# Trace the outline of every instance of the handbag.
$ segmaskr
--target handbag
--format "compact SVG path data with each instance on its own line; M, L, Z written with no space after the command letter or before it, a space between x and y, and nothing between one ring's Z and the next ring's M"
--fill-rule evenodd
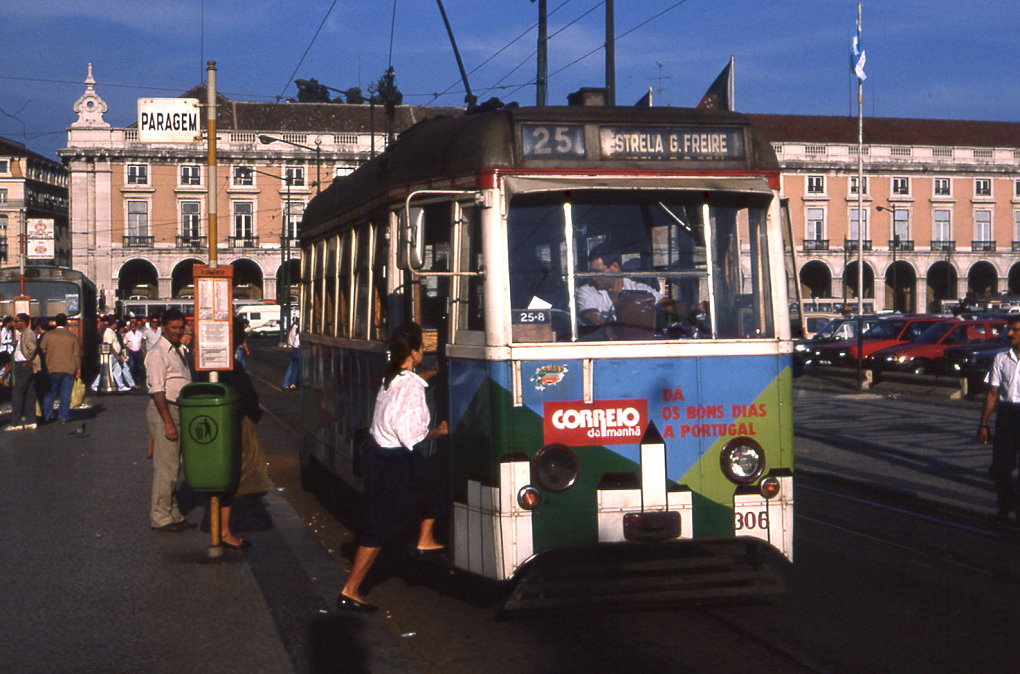
M84 406L86 390L83 380L79 377L74 378L70 400L70 406L73 408Z

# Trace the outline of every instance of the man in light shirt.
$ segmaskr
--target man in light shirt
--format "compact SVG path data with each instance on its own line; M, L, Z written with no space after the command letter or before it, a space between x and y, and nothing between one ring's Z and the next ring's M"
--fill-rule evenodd
M182 388L192 380L187 358L181 349L181 340L185 330L185 318L179 310L169 309L162 316L162 336L155 348L146 354L145 365L150 400L146 414L150 436L153 441L153 479L151 495L150 524L152 529L167 532L179 532L194 526L185 520L177 505L175 489L180 471L180 419L178 405L178 397Z
M145 338L138 319L132 319L129 323L128 328L125 332L123 338L128 357L128 361L127 365L133 381L137 382L141 380L143 376L143 371L144 349Z
M988 385L977 436L984 445L992 439L993 448L992 461L989 471L996 489L998 510L995 522L1001 525L1008 525L1010 513L1017 509L1017 488L1014 476L1020 455L1020 366L1020 315L1012 315L1007 322L1007 334L1010 348L996 355L985 381ZM993 440L989 426L989 420L994 410L996 414L996 425Z

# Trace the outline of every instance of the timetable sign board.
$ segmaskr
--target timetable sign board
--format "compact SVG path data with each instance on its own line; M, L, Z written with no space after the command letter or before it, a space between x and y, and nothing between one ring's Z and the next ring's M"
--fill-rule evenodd
M602 157L608 159L712 160L742 160L745 156L743 129L719 127L600 127L600 141Z
M232 321L233 317L232 300L232 276L233 268L229 266L212 268L195 263L193 270L195 289L195 321L196 351L195 370L233 370Z
M138 98L138 138L139 142L158 143L187 143L200 141L202 134L200 119L200 107L198 99L188 98Z

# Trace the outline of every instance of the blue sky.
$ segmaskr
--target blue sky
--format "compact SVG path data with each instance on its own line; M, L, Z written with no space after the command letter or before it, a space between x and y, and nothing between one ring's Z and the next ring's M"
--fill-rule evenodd
M396 0L396 21L391 0L36 0L7 4L0 14L4 32L4 58L0 66L0 133L50 157L66 142L66 127L76 118L70 107L82 92L87 63L93 62L98 91L110 106L106 119L117 127L134 122L136 97L175 96L202 81L204 60L218 61L218 89L232 99L265 100L296 95L295 78L313 78L340 89L375 82L390 62L391 25L393 34L392 61L406 104L459 105L464 101L458 69L434 0ZM616 0L616 52L618 104L631 104L653 85L656 105L693 106L732 55L736 59L736 108L744 112L843 115L854 112L848 50L856 15L857 0ZM868 57L865 115L1020 121L1020 4L1013 0L864 0L864 43ZM482 101L491 96L533 105L537 4L526 0L444 0L473 87ZM604 84L604 9L599 0L549 0L549 103L560 104L571 90Z

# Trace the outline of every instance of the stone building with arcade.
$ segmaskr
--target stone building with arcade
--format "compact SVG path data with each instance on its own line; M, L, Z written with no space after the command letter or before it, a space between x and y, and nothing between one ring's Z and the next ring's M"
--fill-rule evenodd
M217 204L218 241L209 241L207 209L208 181L206 143L150 144L139 142L137 127L114 128L103 118L109 108L97 90L90 63L84 92L72 107L78 118L68 128L67 146L58 151L70 175L71 266L87 274L100 290L102 308L112 312L116 299L167 299L193 296L192 265L208 261L209 245L217 246L219 263L233 265L235 299L281 301L289 285L293 302L297 301L296 284L299 277L297 231L307 202L336 176L347 174L386 146L387 122L383 106L312 103L261 103L217 97ZM403 130L426 116L460 113L459 109L400 106L395 107L394 131ZM181 96L206 101L205 87L199 86Z
M782 168L781 191L787 200L792 223L796 276L805 299L836 299L857 303L858 225L862 226L863 280L864 300L877 310L896 309L906 312L938 311L962 298L977 304L1008 294L1020 301L1020 123L888 118L864 118L864 161L863 206L858 214L858 131L857 118L777 115L749 115L772 143Z

